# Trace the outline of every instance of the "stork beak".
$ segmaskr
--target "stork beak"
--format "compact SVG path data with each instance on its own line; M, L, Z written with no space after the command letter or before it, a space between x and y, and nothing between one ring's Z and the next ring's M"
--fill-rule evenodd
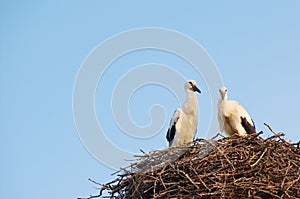
M196 86L193 86L193 90L194 92L198 92L201 93L200 89Z

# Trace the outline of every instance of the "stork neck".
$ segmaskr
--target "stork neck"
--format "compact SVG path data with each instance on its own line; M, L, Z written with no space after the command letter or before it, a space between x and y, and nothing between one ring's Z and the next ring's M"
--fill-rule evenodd
M192 91L191 90L187 90L186 93L186 100L184 104L183 105L183 110L187 113L192 113L197 114L198 110L198 102L196 94Z

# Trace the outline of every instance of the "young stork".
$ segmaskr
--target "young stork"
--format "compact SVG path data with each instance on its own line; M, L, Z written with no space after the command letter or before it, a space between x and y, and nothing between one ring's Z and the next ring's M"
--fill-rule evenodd
M256 133L254 121L252 120L250 116L244 108L237 101L231 100L227 100L227 87L223 87L219 90L221 97L218 103L218 118L220 130L221 132L225 131L225 133L229 136L235 135L246 136L249 134Z
M185 82L186 101L184 103L181 108L176 109L170 122L170 124L169 128L167 132L166 138L169 143L169 147L174 146L178 146L183 145L189 142L193 141L195 135L197 130L198 120L198 101L195 92L197 92L201 93L201 92L197 86L196 82L193 80L189 80Z

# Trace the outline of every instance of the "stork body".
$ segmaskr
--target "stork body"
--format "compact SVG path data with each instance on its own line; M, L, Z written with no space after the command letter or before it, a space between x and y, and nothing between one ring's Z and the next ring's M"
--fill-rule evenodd
M254 122L253 121L248 113L239 102L232 100L228 100L227 94L227 90L224 86L219 90L220 92L221 97L218 104L218 118L220 130L222 133L223 131L229 136L235 135L246 136L249 134L256 133L255 126Z
M198 101L195 92L197 92L201 93L201 92L197 87L196 82L193 80L188 80L185 84L186 100L184 104L183 104L181 108L176 109L170 122L169 129L168 129L166 137L169 143L169 147L174 146L180 146L192 141L193 141L194 138L197 130L198 120Z

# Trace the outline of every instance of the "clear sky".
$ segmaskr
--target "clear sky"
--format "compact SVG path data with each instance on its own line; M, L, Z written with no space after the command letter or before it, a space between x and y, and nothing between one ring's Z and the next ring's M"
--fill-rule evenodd
M286 138L297 142L300 138L298 123L300 111L299 99L300 73L300 2L296 0L286 1L228 1L224 2L216 1L191 1L179 3L172 1L98 1L27 1L1 0L0 6L0 133L2 142L0 146L0 171L1 175L0 198L77 198L98 192L87 179L90 178L103 183L114 179L110 174L116 170L103 165L90 154L80 140L73 117L72 98L75 80L81 65L95 47L108 38L121 32L136 28L155 27L171 29L190 37L204 48L214 63L229 91L229 98L238 100L244 105L255 121L258 130L265 131L264 137L271 135L262 123L268 122L276 132L286 132ZM117 98L128 103L130 116L137 125L147 125L149 121L148 109L155 104L160 104L164 107L166 120L157 134L149 138L134 138L125 134L116 126L111 107L112 93L118 82L131 70L143 64L155 63L168 66L187 79L195 79L203 93L198 95L200 117L197 137L205 137L210 123L211 111L211 101L208 86L201 75L197 74L190 64L171 53L150 49L125 54L117 60L108 68L97 86L95 94L95 113L106 135L116 147L138 154L139 149L147 150L166 147L165 133L174 110L180 105L180 100L166 88L156 84L147 85L136 90L130 99ZM182 82L174 83L183 91ZM100 146L100 150L110 153L107 148ZM171 83L172 75L166 75L166 79Z

